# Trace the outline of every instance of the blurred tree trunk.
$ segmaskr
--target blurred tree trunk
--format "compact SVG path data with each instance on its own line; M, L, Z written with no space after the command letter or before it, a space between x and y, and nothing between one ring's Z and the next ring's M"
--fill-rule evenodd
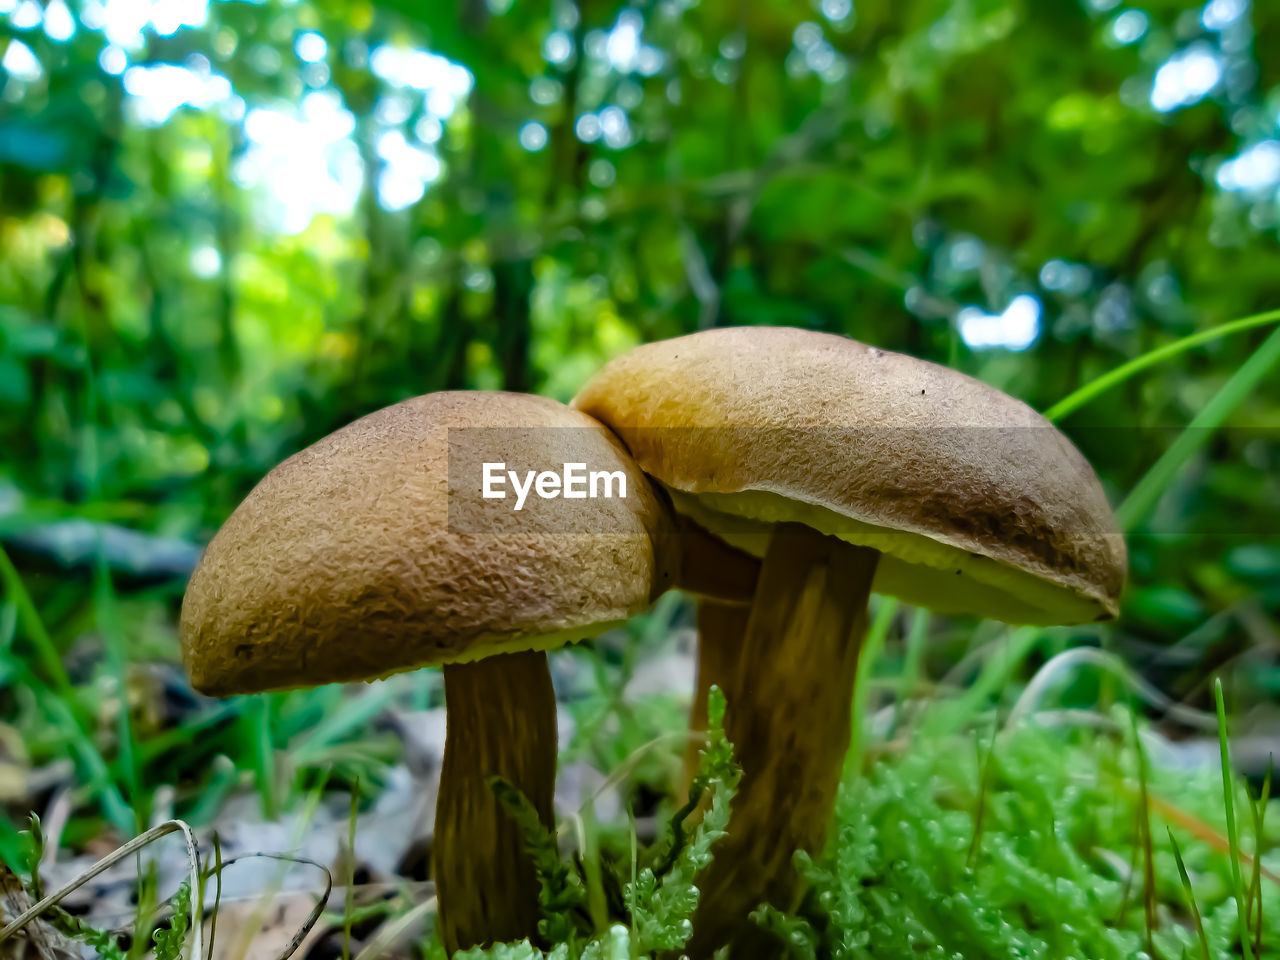
M472 328L462 313L460 285L455 277L450 283L440 316L438 331L430 347L431 361L422 365L428 372L424 389L431 390L441 389L450 390L467 388L467 374L466 355L472 336Z
M533 387L530 365L532 265L530 258L516 253L507 258L503 243L490 244L490 267L493 277L493 310L496 327L493 345L505 389L526 392ZM501 106L492 100L477 82L470 95L470 110L476 121L470 169L472 185L486 197L482 224L501 224L514 233L519 230L514 194L517 172L509 168L509 154L496 133L507 125ZM479 41L487 33L490 20L484 0L464 0L460 13L464 29ZM480 48L488 50L494 47L482 43Z
M552 212L566 193L576 205L581 193L585 176L588 153L586 144L579 140L575 131L579 98L579 86L584 58L583 51L587 20L586 12L580 4L577 21L570 36L569 68L563 70L549 66L561 82L564 91L560 117L550 134L550 161L544 207L547 212Z
M531 390L530 359L531 333L530 303L533 283L532 264L526 259L495 263L494 308L498 324L497 356L501 367L504 387L509 390L525 392Z

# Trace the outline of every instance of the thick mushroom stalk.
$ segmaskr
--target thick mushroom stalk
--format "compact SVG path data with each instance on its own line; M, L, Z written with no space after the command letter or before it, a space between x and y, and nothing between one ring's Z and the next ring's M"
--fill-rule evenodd
M433 852L433 870L439 902L451 905L439 914L438 931L448 954L497 941L514 941L537 936L539 883L516 824L500 805L488 779L498 775L520 789L548 828L552 827L557 744L556 705L545 652L532 651L488 657L484 660L443 666L447 719L445 751L437 803Z
M706 732L708 695L711 685L723 683L738 655L760 572L760 561L713 536L686 517L677 517L678 561L675 565L677 587L697 597L698 662L696 686L698 693L691 706L690 731L678 795L685 798L698 769L703 742L699 735Z
M879 555L875 550L854 546L799 524L782 524L772 536L744 633L732 634L744 619L729 608L707 607L699 622L712 628L700 638L699 697L714 683L726 694L726 731L744 771L734 802L730 831L714 848L714 860L697 881L701 895L687 952L692 957L707 957L727 942L733 957L777 955L780 948L747 918L762 901L787 911L797 906L804 887L791 862L796 849L818 854L825 841L851 731L852 694L859 653L866 626L867 602Z
M748 605L752 602L760 569L760 561L714 536L687 517L676 515L675 560L669 563L675 572L675 587L722 606Z
M686 799L699 767L708 725L707 707L711 686L718 686L727 696L738 700L738 691L731 688L736 677L736 665L745 635L751 607L745 604L728 603L710 599L699 599L696 612L697 640L697 669L695 683L696 692L690 710L690 731L678 793L681 803Z

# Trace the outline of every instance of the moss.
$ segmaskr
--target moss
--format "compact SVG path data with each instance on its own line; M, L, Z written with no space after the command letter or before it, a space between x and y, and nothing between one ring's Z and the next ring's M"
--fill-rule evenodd
M882 757L864 778L847 780L841 788L831 842L821 858L796 857L811 886L802 907L790 915L765 907L752 918L781 937L793 957L892 960L896 958L1115 958L1204 956L1174 851L1175 841L1187 868L1211 958L1240 957L1240 947L1220 775L1216 769L1176 770L1147 763L1148 803L1144 809L1137 756L1130 742L1094 732L1053 729L1026 723L996 736L988 762L969 732L916 737L903 752ZM689 906L697 897L690 870L673 870L628 888L630 914L603 932L586 931L575 941L574 956L607 954L623 938L632 957L675 948L688 937ZM1264 874L1260 886L1263 923L1260 958L1280 958L1280 883ZM1155 923L1148 932L1140 822L1148 816ZM1251 817L1241 820L1240 848L1250 856L1257 845ZM1262 867L1275 875L1280 857L1264 836ZM1244 784L1234 783L1237 809L1251 809ZM1118 707L1111 718L1117 729L1129 729L1130 715ZM975 843L980 804L982 830Z

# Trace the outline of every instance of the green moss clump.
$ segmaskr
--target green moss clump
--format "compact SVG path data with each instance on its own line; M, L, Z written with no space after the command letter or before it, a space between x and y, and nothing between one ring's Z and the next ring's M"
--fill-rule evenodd
M800 909L790 915L763 904L752 920L781 938L792 957L860 960L1014 958L1080 958L1084 960L1243 956L1231 873L1221 777L1214 768L1178 769L1140 760L1132 742L1092 731L1066 731L1025 723L996 735L988 749L967 734L918 735L904 752L881 758L864 778L852 778L842 786L831 843L820 859L796 856L812 887ZM656 851L638 854L636 869L628 855L614 857L628 875L616 878L624 906L603 931L580 927L546 954L555 958L637 957L680 949L690 934L698 871L709 861L711 843L727 826L728 802L738 775L722 728L715 724L698 789L712 790L711 810L691 834L684 833L684 810L675 815ZM1280 958L1280 885L1266 874L1280 872L1274 837L1258 836L1255 803L1243 783L1234 783L1244 877L1253 875L1253 852L1263 850L1261 881L1248 889L1250 953L1262 960ZM545 955L526 944L467 954L513 960ZM1111 718L1119 730L1131 728L1130 715L1118 707ZM1203 921L1203 940L1195 925L1191 895ZM1184 860L1190 887L1182 881L1177 854Z

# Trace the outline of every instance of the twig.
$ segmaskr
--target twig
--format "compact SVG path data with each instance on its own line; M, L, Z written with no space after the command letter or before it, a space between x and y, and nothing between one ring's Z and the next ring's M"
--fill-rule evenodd
M194 921L203 913L200 898L200 871L198 846L189 825L176 819L167 821L135 837L102 858L77 878L33 905L0 930L0 944L6 940L52 906L57 904L83 885L121 860L135 853L155 840L172 833L181 831L186 841L190 872L191 915L193 919L192 947L187 956L193 960L199 960L202 956L200 924Z

